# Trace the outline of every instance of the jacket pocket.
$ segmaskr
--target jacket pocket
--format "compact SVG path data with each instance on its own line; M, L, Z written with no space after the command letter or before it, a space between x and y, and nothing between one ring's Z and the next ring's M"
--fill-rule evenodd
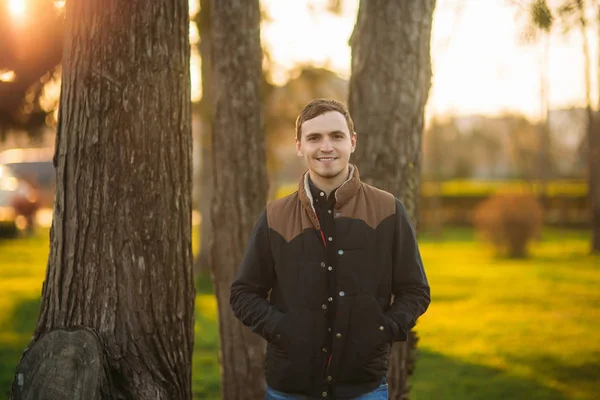
M310 383L317 342L316 332L323 328L319 328L320 322L319 313L308 309L290 309L273 329L273 340L267 345L266 374L268 383L275 389L287 392L303 392Z
M359 295L352 299L350 306L350 311L347 334L340 369L340 378L346 381L350 380L354 382L368 382L381 378L381 374L386 372L388 355L393 333L390 320L384 315L375 297Z

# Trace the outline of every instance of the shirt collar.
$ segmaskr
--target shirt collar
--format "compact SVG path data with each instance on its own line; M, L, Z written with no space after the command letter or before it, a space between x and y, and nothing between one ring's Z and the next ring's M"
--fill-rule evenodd
M332 193L335 199L336 207L341 207L351 199L357 192L361 184L358 169L355 165L350 164L350 173L348 179ZM308 210L314 209L313 201L314 197L310 185L309 173L307 170L300 179L298 192L300 200L304 207ZM318 192L317 195L321 195Z
M309 188L313 199L315 204L321 206L326 203L335 203L335 193L337 190L337 188L333 190L330 194L328 198L326 196L326 192L320 189L316 186L312 180L309 174L308 178Z

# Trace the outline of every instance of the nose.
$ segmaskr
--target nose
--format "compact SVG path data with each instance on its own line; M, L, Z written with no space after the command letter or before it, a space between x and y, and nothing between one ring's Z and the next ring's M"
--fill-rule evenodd
M321 149L319 149L323 152L329 152L333 151L333 148L331 140L329 138L325 138L322 142L321 145Z

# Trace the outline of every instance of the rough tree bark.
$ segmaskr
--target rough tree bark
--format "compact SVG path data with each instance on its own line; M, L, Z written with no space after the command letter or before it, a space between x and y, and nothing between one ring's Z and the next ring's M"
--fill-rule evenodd
M265 161L262 106L260 93L262 56L260 40L260 13L258 0L251 0L244 2L226 2L212 0L212 51L219 57L212 57L214 78L213 93L213 164L214 192L211 212L213 231L210 242L210 262L218 306L221 344L222 386L222 396L223 400L257 399L264 398L263 358L265 345L260 337L253 334L235 318L229 304L230 286L240 265L247 242L254 224L265 205L268 188Z
M66 3L65 40L59 122L54 161L57 173L57 180L49 260L42 295L41 308L34 335L17 368L11 395L15 399L191 399L191 364L193 341L194 294L191 243L191 142L188 13L188 0L163 0L148 2L121 0L71 0Z
M357 21L351 40L352 56L352 73L350 82L349 105L358 136L358 144L354 159L358 166L365 181L390 192L403 201L413 222L417 224L419 193L419 176L424 113L431 82L430 39L435 0L371 0L360 2ZM407 343L395 344L392 349L388 377L390 388L390 400L407 399L409 390L407 378L414 368L416 337L413 331Z

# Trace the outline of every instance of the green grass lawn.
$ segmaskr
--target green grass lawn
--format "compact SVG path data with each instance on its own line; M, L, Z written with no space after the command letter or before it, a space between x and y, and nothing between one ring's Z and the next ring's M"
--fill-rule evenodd
M441 238L434 238L426 234L421 237L421 247L432 290L432 304L417 326L420 352L415 376L412 380L412 400L430 400L583 399L597 399L600 391L600 257L588 256L588 234L580 231L545 231L540 240L531 248L532 258L525 260L508 260L495 258L490 249L474 240L473 233L467 229L450 231ZM38 237L0 241L0 399L9 392L15 367L35 325L48 251L47 230ZM198 296L196 301L195 344L193 363L193 391L196 399L219 399L218 335L216 307L208 279L198 281Z
M414 399L598 399L600 390L600 257L586 256L590 245L586 234L570 231L549 231L531 248L533 256L530 260L496 259L486 247L464 239L437 243L423 242L422 250L432 289L432 305L418 324L421 353L414 382Z

